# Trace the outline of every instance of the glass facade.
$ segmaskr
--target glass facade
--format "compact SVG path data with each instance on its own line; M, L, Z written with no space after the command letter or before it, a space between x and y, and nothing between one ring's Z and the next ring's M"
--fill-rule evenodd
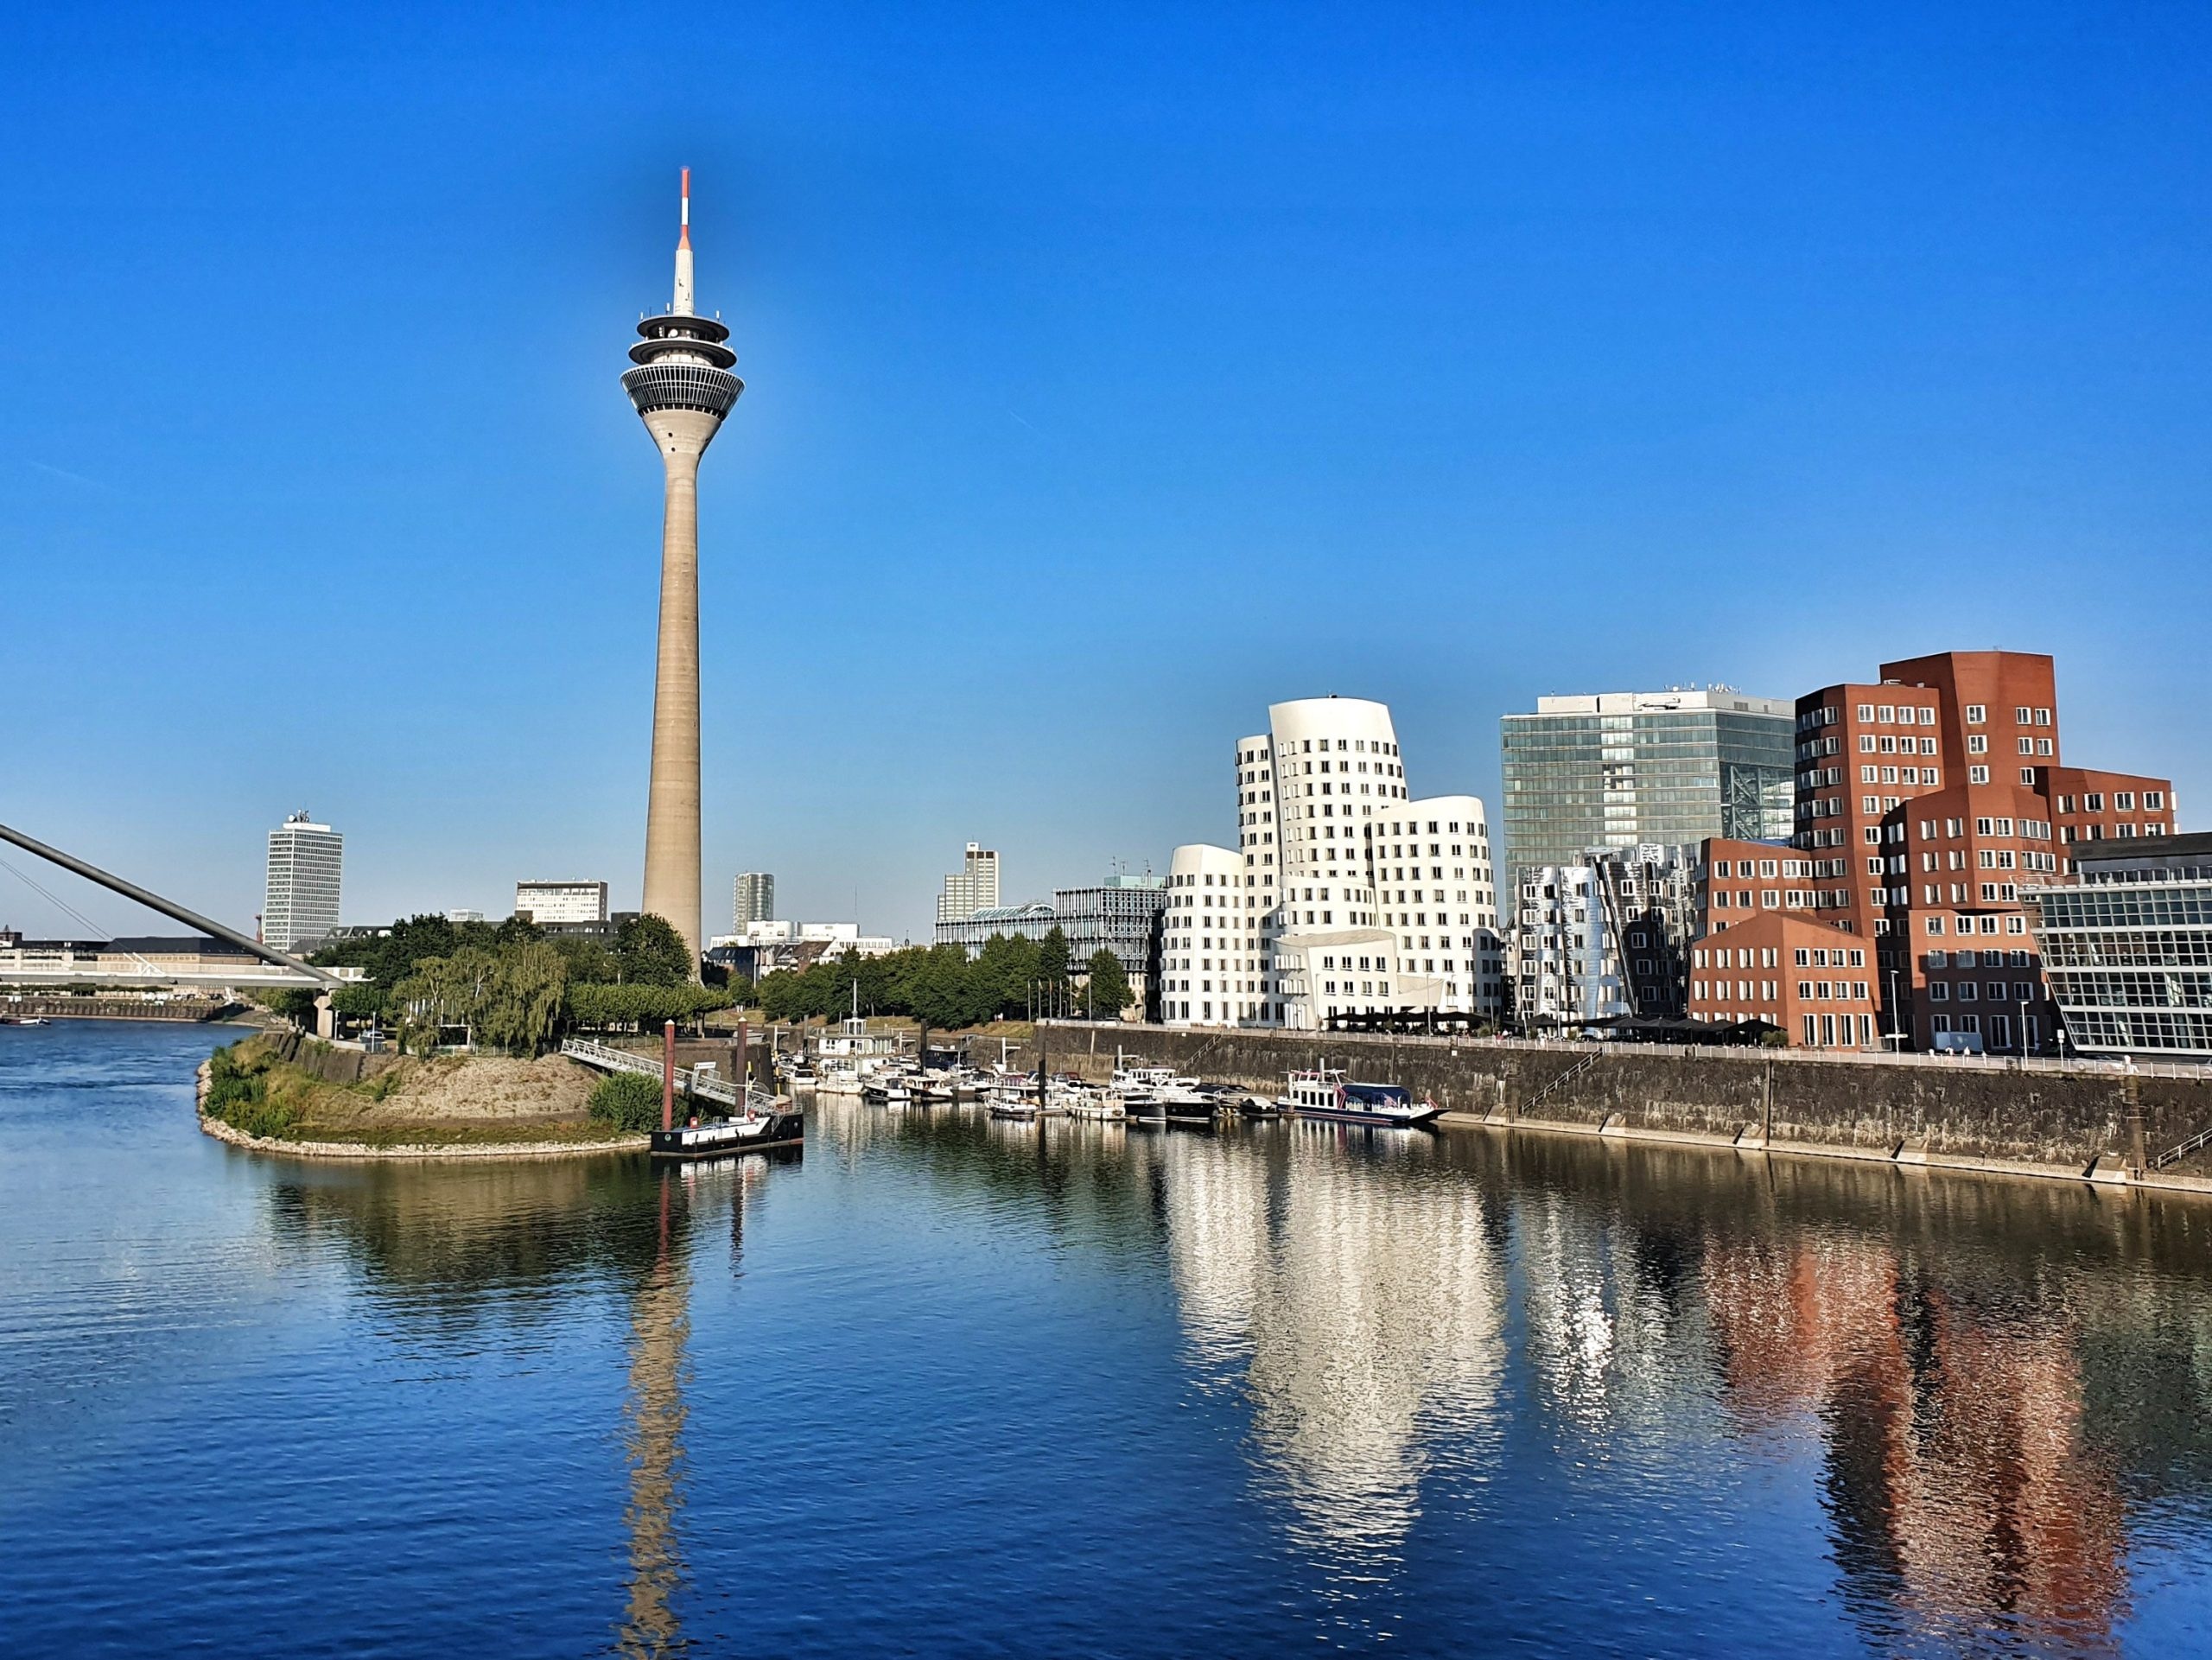
M2082 1052L2129 1053L2177 1059L2212 1059L2212 837L2170 838L2173 843L2209 843L2202 850L2160 858L2137 870L2086 868L2083 885L2031 891L2029 896L2044 964L2072 1046Z
M1654 844L1688 846L1713 836L1753 841L1786 841L1793 827L1794 710L1785 703L1727 694L1694 693L1543 698L1536 713L1505 716L1502 722L1505 861L1514 870L1577 864L1590 849Z

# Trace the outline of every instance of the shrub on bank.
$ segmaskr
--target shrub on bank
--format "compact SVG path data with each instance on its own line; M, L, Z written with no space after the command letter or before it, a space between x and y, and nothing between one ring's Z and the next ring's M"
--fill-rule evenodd
M269 1099L267 1074L272 1060L265 1050L253 1047L251 1039L214 1051L209 1061L209 1086L204 1110L207 1115L253 1136L281 1136L294 1128L299 1119L296 1110Z
M595 1085L588 1100L588 1113L591 1119L627 1133L641 1133L659 1125L663 1091L660 1079L638 1072L613 1072L603 1078Z

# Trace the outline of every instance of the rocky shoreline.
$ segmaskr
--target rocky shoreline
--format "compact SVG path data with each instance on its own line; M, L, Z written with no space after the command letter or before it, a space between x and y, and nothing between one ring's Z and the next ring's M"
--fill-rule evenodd
M203 1060L196 1072L195 1111L200 1130L216 1140L251 1151L300 1158L349 1161L437 1161L574 1157L642 1151L649 1147L649 1136L640 1135L578 1142L493 1142L451 1145L410 1145L376 1146L360 1142L297 1141L251 1135L221 1120L209 1116L205 1109L210 1085L210 1064Z

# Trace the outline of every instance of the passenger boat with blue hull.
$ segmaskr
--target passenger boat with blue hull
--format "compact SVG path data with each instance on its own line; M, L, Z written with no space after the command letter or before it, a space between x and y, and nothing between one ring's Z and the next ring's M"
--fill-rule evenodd
M1416 1100L1406 1088L1397 1084L1348 1081L1341 1070L1324 1068L1290 1074L1287 1091L1276 1104L1300 1118L1380 1127L1420 1127L1437 1117L1440 1110L1426 1099Z
M773 1110L652 1130L650 1136L651 1153L654 1158L696 1159L734 1156L804 1147L804 1116L800 1112Z

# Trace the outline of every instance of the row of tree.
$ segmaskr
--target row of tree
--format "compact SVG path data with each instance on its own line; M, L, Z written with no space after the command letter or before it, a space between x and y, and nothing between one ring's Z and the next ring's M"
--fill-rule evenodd
M687 948L671 925L649 914L625 921L611 942L543 932L527 922L456 924L439 916L413 917L378 938L343 941L322 950L312 960L321 966L361 967L370 977L333 994L333 1009L347 1021L384 1026L407 1049L426 1053L459 1031L474 1046L520 1054L537 1053L569 1030L651 1030L671 1018L681 1021L743 1002L750 985L701 986L690 976ZM312 1012L313 993L296 990L276 1000L282 1011L302 1019Z
M399 922L381 936L342 940L322 948L310 960L320 967L358 967L366 970L369 983L389 990L407 978L426 958L448 958L465 949L504 953L537 943L547 946L562 958L567 981L580 983L677 987L695 983L697 976L685 944L674 927L658 916L644 915L626 919L611 941L543 932L527 920L512 918L503 923L454 922L441 916L423 914Z
M1040 940L994 934L972 962L960 945L916 947L868 959L848 954L819 961L803 971L766 975L756 988L755 999L763 1017L775 1021L840 1018L857 1005L862 1013L911 1016L937 1028L955 1028L1049 1011L1076 1017L1116 1019L1131 1001L1130 983L1116 957L1103 947L1079 968L1072 964L1066 934L1057 925Z

